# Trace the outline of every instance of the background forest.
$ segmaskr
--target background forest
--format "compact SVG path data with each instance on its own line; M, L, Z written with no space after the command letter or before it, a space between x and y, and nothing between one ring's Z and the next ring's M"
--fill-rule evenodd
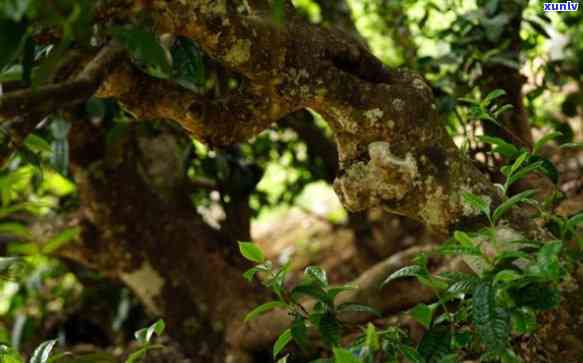
M583 53L583 4L568 12L545 12L542 0L0 0L0 363L211 362L412 362L583 362Z

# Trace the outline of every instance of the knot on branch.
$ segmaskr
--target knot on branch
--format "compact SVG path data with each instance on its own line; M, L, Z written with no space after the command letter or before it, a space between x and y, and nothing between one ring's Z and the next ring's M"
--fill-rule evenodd
M391 152L389 143L383 142L373 142L368 145L369 162L357 161L344 170L344 174L335 180L334 187L341 199L343 204L351 211L360 211L375 206L381 205L383 201L394 201L402 199L412 188L416 177L418 173L417 164L410 152L402 159Z

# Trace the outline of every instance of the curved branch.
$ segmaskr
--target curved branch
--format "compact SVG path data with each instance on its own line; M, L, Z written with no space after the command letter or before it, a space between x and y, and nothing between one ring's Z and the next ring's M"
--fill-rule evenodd
M287 114L296 110L299 105L291 104L278 95L274 89L269 89L260 85L250 84L232 92L219 99L213 99L187 90L169 81L152 79L135 69L125 65L114 70L97 93L97 97L114 97L120 100L130 112L140 119L146 120L161 119L170 119L175 121L191 134L210 145L229 145L253 137Z

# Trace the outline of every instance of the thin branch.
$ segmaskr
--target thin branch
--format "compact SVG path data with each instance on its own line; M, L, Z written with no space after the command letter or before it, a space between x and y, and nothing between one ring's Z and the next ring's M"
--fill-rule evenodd
M336 304L349 303L363 304L385 313L395 313L411 307L419 303L432 301L435 297L434 292L430 289L421 285L415 279L406 279L394 281L382 288L381 283L393 272L412 263L412 258L421 252L429 252L434 246L417 246L398 253L383 261L373 266L351 283L358 288L339 294L336 300ZM279 334L287 328L291 322L287 310L277 308L242 327L241 331L237 332L234 338L241 347L250 350L259 350L268 346L273 343ZM450 271L470 271L460 258L448 261L442 261L435 272ZM360 313L347 313L342 315L342 321L346 323L362 323L371 319L370 314ZM302 301L301 303L308 311L312 309L314 305L313 301Z
M64 106L80 103L85 101L95 93L105 76L107 69L123 54L124 50L117 42L112 42L100 50L93 60L89 62L79 74L72 80L68 80L60 83L43 86L38 89L29 89L14 91L0 96L0 125L5 136L4 144L0 149L0 167L3 167L13 153L22 146L24 140L46 116Z
M68 80L60 83L43 86L37 89L28 89L11 92L0 97L0 115L5 118L10 118L20 116L24 114L39 113L48 114L56 110L64 105L69 105L81 102L87 99L93 95L99 86L104 77L109 66L119 58L124 52L124 48L116 42L111 42L101 50L93 60L87 64L83 70L72 80Z

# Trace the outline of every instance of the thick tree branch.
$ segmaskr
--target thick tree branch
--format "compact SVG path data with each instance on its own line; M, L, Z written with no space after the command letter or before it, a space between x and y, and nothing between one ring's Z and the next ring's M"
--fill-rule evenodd
M96 94L100 97L116 97L138 118L142 120L169 119L177 122L192 135L212 145L229 145L249 138L257 134L285 115L295 110L294 106L280 97L274 90L255 84L250 84L230 92L218 99L213 99L187 90L169 81L151 79L126 64L113 71Z
M230 3L199 0L191 2L168 1L164 12L156 12L159 24L164 24L164 30L193 38L217 61L246 78L249 84L240 94L231 95L221 102L214 101L203 106L195 101L192 94L157 81L120 81L121 86L128 82L131 95L142 95L125 100L138 115L161 117L178 120L187 130L211 144L233 143L251 137L290 112L307 107L314 109L325 117L336 134L340 165L335 187L344 205L351 211L359 211L374 207L379 207L420 220L431 229L440 232L448 232L461 224L472 225L483 220L478 212L464 205L462 196L464 192L472 192L490 200L494 208L502 199L492 184L458 150L438 119L430 88L420 76L412 73L389 70L364 47L336 30L310 25L294 17L280 27L269 19L221 5ZM527 231L538 230L516 210L508 215L514 227Z

